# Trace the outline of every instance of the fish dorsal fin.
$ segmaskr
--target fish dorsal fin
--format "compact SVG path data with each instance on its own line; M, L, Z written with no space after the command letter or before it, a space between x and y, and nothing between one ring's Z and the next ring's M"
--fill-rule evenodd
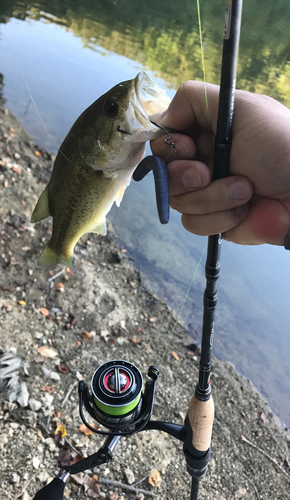
M131 181L127 182L122 186L118 192L116 197L115 200L117 207L119 207L124 195L125 190L130 183L130 182Z
M48 184L45 189L42 193L38 200L31 217L31 222L34 223L46 218L50 216L51 214L49 209L48 188Z
M96 233L98 234L105 235L107 234L107 230L106 219L104 218L98 226L97 226L92 230L90 232Z

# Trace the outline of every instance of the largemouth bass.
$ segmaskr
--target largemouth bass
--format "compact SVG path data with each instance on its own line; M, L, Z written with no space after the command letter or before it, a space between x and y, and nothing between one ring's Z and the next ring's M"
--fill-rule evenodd
M145 141L162 136L159 128L150 122L150 115L156 120L158 114L168 108L170 100L163 90L144 73L140 72L135 79L118 84L88 107L75 122L61 145L56 157L50 181L41 195L33 212L31 222L37 222L49 216L53 216L53 226L51 238L45 247L40 257L40 263L45 267L50 268L61 262L73 270L73 253L76 243L83 234L91 232L106 234L106 216L115 201L119 207L126 188L130 182L131 176L138 163L142 160L145 152Z

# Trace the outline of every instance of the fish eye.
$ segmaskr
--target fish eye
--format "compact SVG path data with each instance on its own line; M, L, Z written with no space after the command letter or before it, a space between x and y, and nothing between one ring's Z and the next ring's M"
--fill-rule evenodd
M119 106L116 100L114 99L110 99L105 102L104 107L105 112L108 117L116 117L119 111Z

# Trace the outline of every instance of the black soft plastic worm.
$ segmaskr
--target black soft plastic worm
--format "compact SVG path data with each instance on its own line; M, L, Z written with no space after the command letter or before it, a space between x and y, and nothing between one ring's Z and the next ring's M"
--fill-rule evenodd
M158 213L161 224L167 224L169 221L169 190L167 164L159 157L151 155L144 158L139 164L135 170L133 174L133 179L136 181L141 181L152 169L155 183L156 200Z

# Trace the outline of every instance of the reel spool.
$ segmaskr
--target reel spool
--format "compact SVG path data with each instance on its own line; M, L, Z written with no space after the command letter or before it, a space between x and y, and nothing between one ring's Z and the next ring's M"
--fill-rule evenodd
M154 401L154 397L159 370L156 366L150 366L148 370L148 377L152 380L148 380L145 385L144 392L142 392L143 379L141 374L137 367L133 364L123 360L114 360L101 365L92 376L91 385L92 394L90 394L87 384L83 381L79 381L79 404L80 416L85 425L93 432L100 435L121 436L129 435L134 432L138 432L144 428L148 422L152 414ZM106 427L110 431L101 431L91 426L87 422L82 409L83 405L91 416L99 423Z
M130 427L131 423L136 421L140 414L142 403L142 394L141 394L143 382L142 375L136 366L126 361L120 360L114 360L101 365L95 372L92 377L91 384L93 409L94 415L96 420L109 429L119 430Z

